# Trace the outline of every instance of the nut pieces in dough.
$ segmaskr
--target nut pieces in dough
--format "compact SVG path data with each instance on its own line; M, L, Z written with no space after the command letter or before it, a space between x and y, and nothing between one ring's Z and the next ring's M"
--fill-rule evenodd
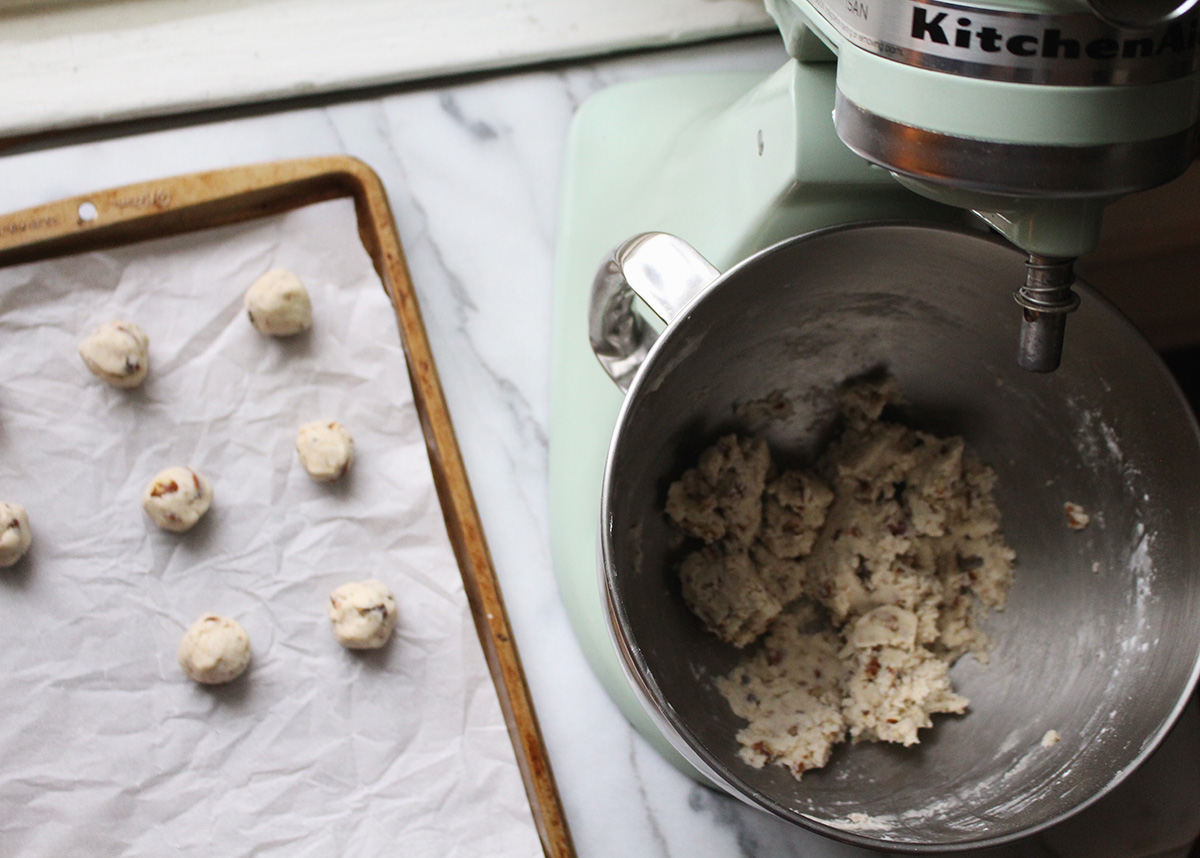
M142 499L143 508L154 523L165 530L183 532L192 528L208 510L213 498L213 490L209 481L196 472L186 467L174 466L161 471L144 489Z
M795 777L826 764L834 746L844 741L882 741L911 746L937 713L964 713L970 701L954 691L948 673L955 660L968 651L984 657L989 643L976 621L987 610L1002 610L1011 581L1014 555L1002 536L999 511L993 499L995 473L968 453L961 438L939 438L880 418L886 404L899 401L894 380L850 384L840 393L845 428L810 472L780 469L761 440L728 435L722 438L668 489L666 515L694 544L679 566L683 600L713 634L741 649L759 641L731 673L715 681L734 714L748 722L737 734L742 759L756 768L771 763L786 766Z
M386 643L395 627L397 620L397 604L388 587L379 580L370 579L362 582L348 583L336 589L331 593L328 611L334 634L340 644L348 649L378 649Z
M251 323L260 333L280 337L292 336L312 327L312 307L309 295L304 285L296 275L287 269L278 268L268 271L251 285L244 296L244 305Z
M240 625L232 619L213 614L207 614L198 619L183 636L178 649L178 662L188 677L197 682L210 685L227 683L241 675L246 669L250 660L250 644L248 635Z
M0 502L0 568L12 566L25 554L31 544L31 532L25 509L20 504Z
M1090 521L1090 517L1081 505L1071 502L1065 502L1064 509L1068 527L1073 530L1082 530L1087 527Z
M102 325L85 338L78 346L80 356L87 367L95 376L118 388L132 388L140 385L145 378L149 369L148 337L140 327L131 321L115 320Z
M302 425L297 433L296 448L301 462L306 471L314 480L325 482L337 480L349 470L354 458L354 443L349 431L341 424L335 421L314 421Z

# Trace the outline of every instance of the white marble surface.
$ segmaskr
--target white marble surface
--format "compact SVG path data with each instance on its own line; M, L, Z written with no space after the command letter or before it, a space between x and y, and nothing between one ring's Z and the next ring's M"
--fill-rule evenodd
M548 545L547 464L552 267L562 153L572 112L587 95L614 81L686 69L775 69L785 58L777 37L770 36L448 83L359 100L64 146L0 158L0 210L11 211L94 189L203 169L297 156L346 153L362 158L378 172L387 187L538 711L578 852L585 858L604 856L843 856L867 854L790 827L694 783L665 763L630 729L587 668L558 598ZM1012 854L1046 855L1033 845Z

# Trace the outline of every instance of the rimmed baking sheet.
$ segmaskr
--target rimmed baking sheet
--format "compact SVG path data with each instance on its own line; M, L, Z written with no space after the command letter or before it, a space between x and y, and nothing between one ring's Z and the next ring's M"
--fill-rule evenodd
M0 497L26 506L35 540L28 556L0 578L0 854L188 854L202 848L253 855L424 855L540 855L538 832L443 517L392 307L358 235L353 202L340 199L233 226L0 270ZM227 687L200 688L183 677L174 657L179 638L192 620L209 610L235 617L250 633L253 654L249 674ZM381 652L353 654L336 645L324 607L333 586L370 577L384 579L399 598L400 623L394 640ZM118 316L139 322L151 337L151 371L143 388L121 392L91 377L76 354L77 341L96 324ZM315 304L313 331L290 339L268 339L253 329L242 310L242 293L254 278L275 265L290 268L306 282ZM214 507L196 529L182 536L157 530L140 510L140 489L160 468L175 464L192 465L215 484ZM296 428L310 419L338 419L354 434L357 457L346 481L316 484L301 470L294 449Z

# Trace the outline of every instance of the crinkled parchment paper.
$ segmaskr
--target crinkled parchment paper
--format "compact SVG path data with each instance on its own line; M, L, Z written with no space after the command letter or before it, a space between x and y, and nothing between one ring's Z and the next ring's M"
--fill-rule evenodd
M0 856L272 855L301 856L536 856L541 849L441 516L391 306L357 238L352 204L339 200L244 225L0 271L0 498L27 507L34 541L28 557L0 574ZM184 678L175 651L185 628L206 611L234 616L250 634L253 658L247 675L226 687L202 688ZM401 606L397 634L381 652L354 653L336 644L325 611L331 589L370 576L387 581ZM142 389L121 392L90 376L76 352L78 341L95 326L117 316L138 322L150 336L151 369ZM310 288L315 318L313 331L284 341L259 335L242 310L242 293L256 277L275 265L293 269ZM216 501L195 530L181 535L157 530L139 507L142 488L163 466L190 465L212 479ZM293 442L299 424L337 418L356 438L356 465L340 484L315 484L298 464Z

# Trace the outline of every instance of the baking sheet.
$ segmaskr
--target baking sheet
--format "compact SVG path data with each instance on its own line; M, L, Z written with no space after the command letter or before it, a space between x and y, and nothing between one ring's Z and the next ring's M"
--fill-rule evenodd
M90 854L148 856L207 848L244 855L498 855L541 855L536 830L442 519L391 307L357 238L352 203L343 199L243 225L0 271L0 498L24 504L35 540L27 558L0 574L0 854ZM399 599L400 623L391 644L376 653L352 653L335 644L324 609L329 591L343 582L371 577L387 581ZM233 615L251 635L252 661L247 675L227 687L200 688L183 677L174 655L183 630L205 611ZM151 375L138 391L118 391L91 377L76 354L77 342L95 326L115 316L138 321L150 335ZM275 265L291 268L307 283L314 305L313 331L284 341L258 335L241 311L242 292L257 276ZM214 506L193 532L180 535L157 530L140 509L140 490L159 469L189 464L211 478ZM338 419L356 438L356 462L346 481L314 484L295 460L295 428L311 419Z

